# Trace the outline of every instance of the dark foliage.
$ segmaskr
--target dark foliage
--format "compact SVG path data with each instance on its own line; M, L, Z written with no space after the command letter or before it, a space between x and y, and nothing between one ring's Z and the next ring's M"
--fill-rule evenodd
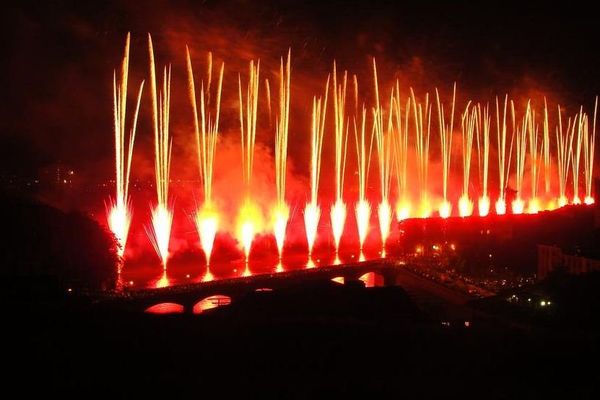
M88 217L77 212L66 213L53 207L41 204L32 200L0 195L0 218L4 232L0 241L0 276L8 282L22 282L25 286L32 282L47 282L60 287L75 287L91 289L105 289L114 287L116 281L117 249L114 236Z

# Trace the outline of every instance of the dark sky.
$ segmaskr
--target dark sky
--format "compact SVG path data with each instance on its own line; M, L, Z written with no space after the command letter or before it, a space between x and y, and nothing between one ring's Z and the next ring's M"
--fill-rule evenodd
M391 78L404 70L416 87L431 91L436 84L450 86L455 79L463 96L487 101L508 91L517 96L540 90L574 110L581 103L589 109L596 94L600 93L600 57L598 15L588 6L567 2L558 7L540 4L509 6L504 2L449 2L442 6L430 2L374 1L260 1L256 0L188 1L90 2L57 0L40 2L18 1L2 10L2 58L0 124L0 165L3 173L34 174L42 167L62 162L95 179L111 176L112 151L111 88L112 71L119 63L126 31L132 31L132 86L147 76L146 32L153 33L160 63L172 62L174 70L174 122L176 134L184 135L190 118L185 94L184 47L187 42L198 56L213 49L217 58L225 60L231 73L241 68L250 57L262 57L268 70L277 68L278 58L291 46L294 60L295 84L306 91L306 96L297 95L298 109L308 109L310 96L318 93L334 58L344 67L367 77L370 57L375 56L381 63L381 76ZM149 116L142 110L140 146L149 148ZM235 74L225 77L234 86Z

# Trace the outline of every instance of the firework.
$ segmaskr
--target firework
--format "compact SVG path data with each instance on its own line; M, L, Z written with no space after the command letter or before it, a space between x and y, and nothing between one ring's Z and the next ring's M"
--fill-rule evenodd
M306 204L304 215L305 227L308 246L309 258L310 258L315 241L321 212L318 202L318 192L321 163L321 155L324 133L324 129L327 106L327 101L329 86L329 77L328 75L325 91L324 99L315 97L313 99L311 130L311 153L310 176L310 183L311 195L310 202Z
M584 165L585 185L586 192L584 200L584 203L589 205L594 203L594 199L592 196L592 187L595 146L595 136L596 116L598 104L598 97L596 97L594 108L592 127L592 132L589 134L587 123L583 138Z
M559 196L558 203L559 207L567 205L568 201L566 194L566 189L571 158L570 145L572 134L570 133L575 126L572 122L570 117L568 120L566 132L563 129L561 108L558 105L558 125L556 129L556 142L557 162L559 190Z
M387 133L385 132L383 124L383 111L380 105L379 95L378 80L375 59L373 59L373 68L376 106L373 110L374 126L374 130L377 147L381 197L381 201L378 207L378 216L382 245L384 249L386 241L389 235L392 213L389 199L390 195L392 168L392 143L393 137L391 119L388 122ZM393 92L390 101L390 110L393 102Z
M577 116L576 116L570 142L570 152L572 173L573 193L573 197L572 204L581 204L581 200L579 196L579 175L582 145L582 141L584 134L584 130L587 126L587 115L584 114L581 107ZM575 146L573 146L573 142L575 139Z
M548 118L548 110L546 98L544 96L544 112L543 135L543 147L542 145L543 153L544 175L544 180L545 196L548 197L550 196L551 186L551 175L550 140L550 128Z
M516 139L515 146L515 150L516 172L515 171L516 188L517 194L511 205L513 214L521 214L524 210L524 202L522 197L523 182L525 167L527 144L527 135L529 124L529 120L531 113L530 103L528 102L525 114L522 121L521 125L517 127L515 135ZM514 103L511 102L512 115L514 116Z
M462 194L459 200L459 215L462 217L471 216L473 209L473 202L470 200L468 191L469 185L473 139L478 122L477 106L470 109L470 103L469 101L461 119L462 132L462 150L463 172L463 189Z
M438 115L439 129L441 149L443 173L442 175L443 183L443 200L439 208L439 214L442 218L446 218L450 216L452 207L448 199L447 193L450 168L451 155L454 114L456 91L456 83L454 86L450 121L450 125L446 125L445 118L444 107L440 100L438 91L436 88L436 96Z
M126 144L126 116L127 94L129 59L130 35L128 32L126 39L124 54L121 65L119 81L115 70L113 74L113 106L115 157L115 173L116 191L115 198L108 211L108 224L118 243L118 255L123 258L132 215L128 191L132 157L137 123L144 83L141 82L138 92L137 101L132 124Z
M358 163L359 198L355 208L356 218L359 238L359 242L361 251L368 231L371 210L371 206L366 197L366 191L368 176L368 171L370 162L371 146L366 143L365 124L366 126L366 109L364 105L362 107L360 130L357 126L356 117L354 120L354 127L356 148Z
M331 210L331 222L336 252L338 252L340 240L343 232L346 218L346 205L343 199L344 180L346 159L347 141L347 126L345 114L345 106L347 82L347 73L345 70L342 83L338 86L336 66L334 62L333 69L334 109L335 145L335 178L336 200Z
M529 153L531 180L531 194L528 209L528 213L538 213L540 206L537 196L538 182L540 169L543 153L543 142L538 145L539 138L538 131L538 127L535 121L535 113L533 110L529 119L527 128L529 140Z
M404 118L404 124L402 121L403 117L400 102L399 83L397 79L391 98L390 124L394 125L391 129L395 132L394 139L394 159L398 192L398 201L396 207L396 216L398 221L408 218L410 214L410 206L407 194L407 175L408 153L408 136L409 118L411 105L409 96L406 104Z
M253 60L249 64L249 78L246 91L246 101L244 101L241 76L238 74L239 113L240 119L243 174L246 190L246 199L240 210L238 229L238 239L242 244L244 251L246 264L248 260L252 243L261 220L261 212L251 199L250 193L256 132L257 112L258 104L259 86L260 60L255 64ZM247 265L245 273L249 273Z
M429 203L428 192L428 178L429 156L430 133L431 121L431 105L429 101L429 94L426 94L424 106L416 101L413 89L410 89L415 123L415 149L418 166L418 172L420 188L420 215L423 219L429 217L431 213L431 207Z
M281 260L287 224L289 217L289 208L285 201L286 166L287 156L288 130L290 95L290 52L288 52L287 61L284 69L283 59L281 59L280 68L279 115L277 117L275 141L275 164L277 196L277 202L273 215L273 229L277 245L279 257Z
M514 112L512 114L512 120L513 132L507 155L507 125L506 121L507 113L508 95L506 95L504 99L504 103L502 115L502 121L500 117L500 107L498 98L496 96L496 111L497 143L499 183L499 192L497 201L495 205L496 214L501 215L506 214L506 187L509 177L514 134L515 121Z
M213 105L211 94L212 70L212 53L208 52L207 82L201 81L200 100L200 116L198 110L191 56L188 48L186 46L186 52L189 94L194 116L194 124L199 171L203 187L204 201L201 207L195 213L195 224L206 259L207 269L204 279L209 281L212 277L209 267L212 250L219 223L218 214L213 199L212 190L215 154L218 139L219 127L220 104L224 69L224 63L221 64L217 86L216 97ZM214 107L214 114L211 112Z
M148 34L148 42L152 103L155 151L155 170L157 197L157 204L152 210L152 227L147 231L154 247L162 262L163 268L166 269L169 252L169 244L173 213L168 204L168 197L172 142L169 136L170 83L171 79L170 66L163 69L163 83L161 91L157 89L154 54L151 36Z
M482 107L478 103L477 110L477 124L476 122L477 132L476 136L477 142L478 156L479 174L481 182L481 196L478 202L478 207L479 215L483 217L488 215L490 208L490 200L488 194L488 180L489 160L490 134L491 118L489 114L489 108L487 104L482 113Z

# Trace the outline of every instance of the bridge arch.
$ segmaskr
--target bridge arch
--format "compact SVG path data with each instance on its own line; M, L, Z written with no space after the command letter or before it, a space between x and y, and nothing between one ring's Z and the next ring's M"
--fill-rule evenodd
M331 278L331 281L338 284L344 285L346 280L344 276L339 276Z
M363 282L364 282L366 288L384 286L384 278L382 274L374 271L370 271L365 273L359 277L359 280Z
M221 294L215 294L207 297L199 301L193 306L192 310L193 314L200 314L205 312L208 310L223 306L229 305L232 300L230 296Z
M165 302L161 303L155 304L145 309L144 313L157 314L179 314L184 312L184 306L180 304L172 302Z

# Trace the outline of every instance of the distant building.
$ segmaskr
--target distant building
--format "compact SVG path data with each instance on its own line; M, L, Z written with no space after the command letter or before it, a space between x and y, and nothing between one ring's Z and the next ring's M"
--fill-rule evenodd
M560 248L556 246L538 245L538 257L537 278L541 280L545 278L552 271L562 268L566 272L570 274L582 274L594 271L600 271L600 260L597 260L584 257L564 254Z

